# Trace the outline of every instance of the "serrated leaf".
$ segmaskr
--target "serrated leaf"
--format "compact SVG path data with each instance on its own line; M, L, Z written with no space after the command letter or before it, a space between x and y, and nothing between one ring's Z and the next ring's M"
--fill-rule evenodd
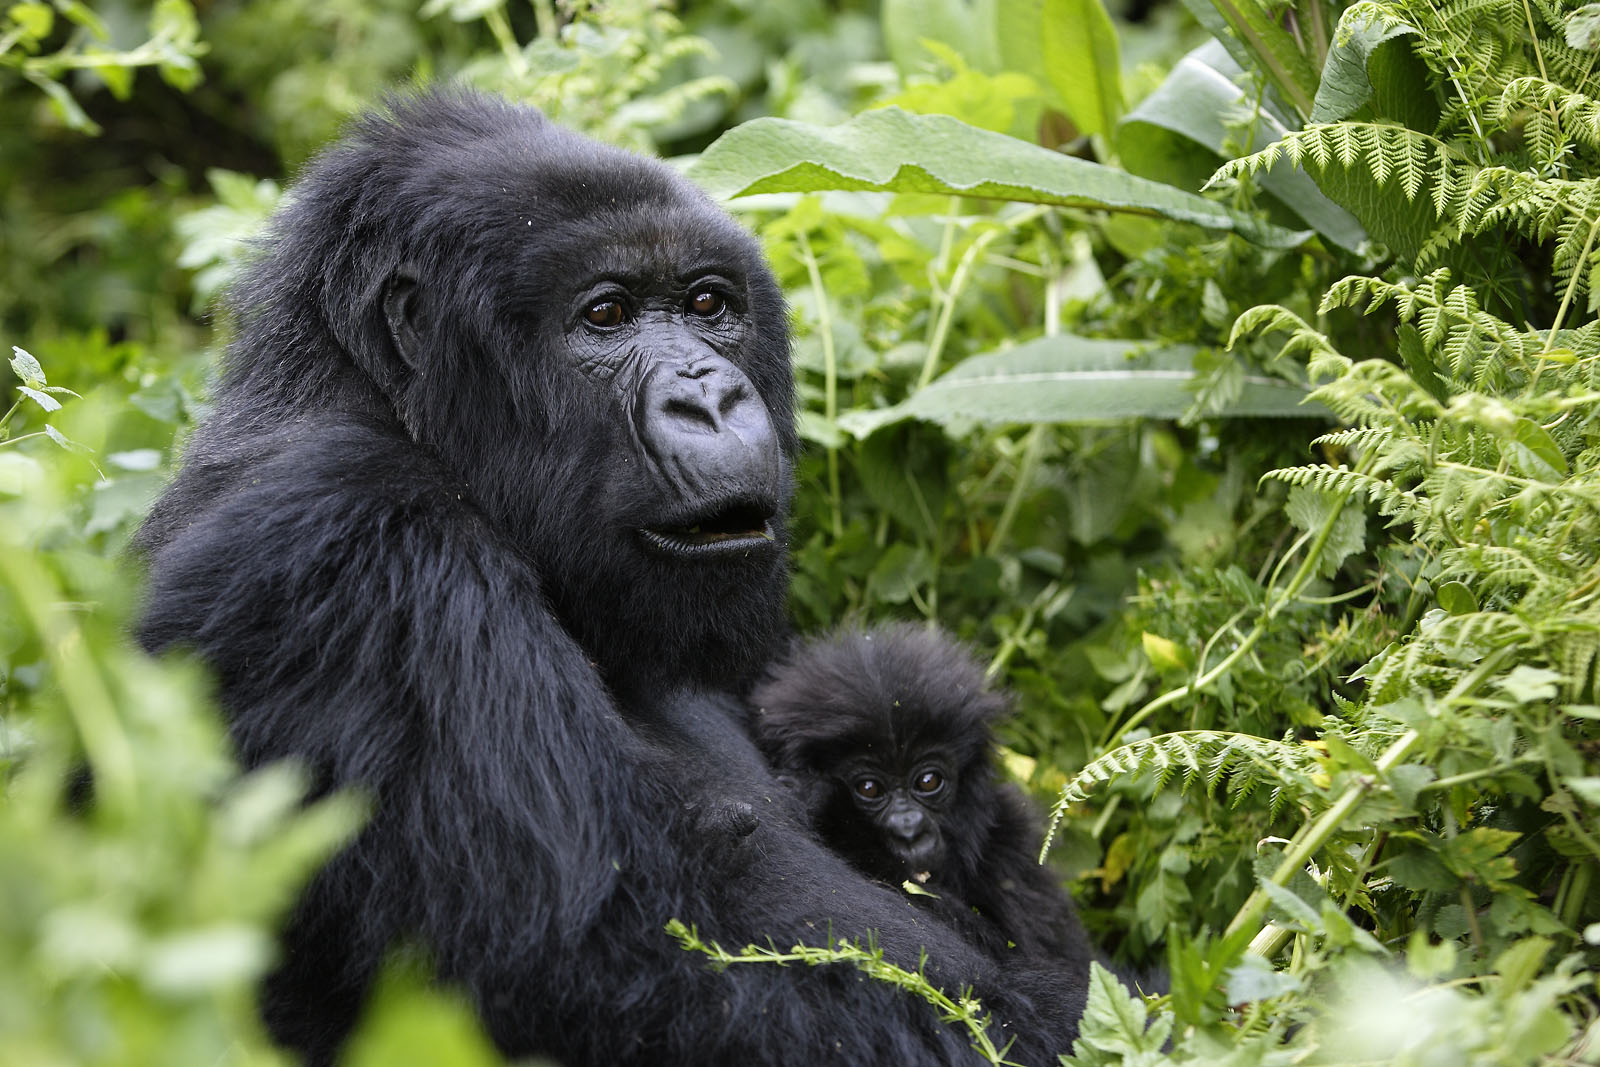
M687 173L714 196L725 198L762 193L846 190L959 195L1156 216L1216 229L1231 230L1269 247L1293 247L1306 235L1267 224L1202 197L1000 134L970 126L945 115L917 115L893 107L867 111L840 126L824 127L779 118L758 118L730 130L708 147Z
M70 452L77 454L91 454L93 450L86 446L67 437L53 426L45 423L43 430L56 444Z
M1171 1018L1163 1015L1153 1026L1148 1024L1148 1012L1142 1000L1130 993L1112 973L1096 961L1091 963L1087 1001L1079 1025L1079 1034L1073 1049L1079 1057L1088 1057L1095 1051L1126 1056L1159 1051L1165 1042Z
M24 385L37 389L43 389L47 383L42 367L33 355L21 347L13 346L13 357L10 361L11 368Z
M36 403L46 412L54 412L60 410L62 406L54 397L42 391L25 386L17 386L18 391Z
M1363 509L1345 498L1342 504L1338 494L1305 486L1294 486L1290 491L1285 507L1286 514L1297 528L1311 535L1319 532L1332 516L1336 507L1340 509L1322 549L1317 563L1318 573L1323 577L1332 577L1347 557L1364 549L1366 544L1366 515Z
M1504 677L1496 680L1494 685L1518 703L1536 703L1554 700L1558 694L1558 686L1564 679L1560 673L1550 669L1519 665Z
M1275 970L1270 962L1259 956L1247 954L1227 972L1226 995L1229 1004L1237 1005L1266 1000L1301 989L1301 981L1293 975Z

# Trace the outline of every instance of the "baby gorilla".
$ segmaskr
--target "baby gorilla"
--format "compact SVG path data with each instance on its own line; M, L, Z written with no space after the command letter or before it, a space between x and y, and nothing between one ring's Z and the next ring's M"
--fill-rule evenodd
M947 636L913 625L896 625L859 632L849 631L805 644L772 669L753 693L757 738L781 779L793 782L815 828L828 845L868 876L906 888L911 897L999 956L1046 957L1086 969L1095 954L1071 903L1050 869L1039 864L1040 820L1019 789L995 779L991 728L1008 711L1008 699L987 687L983 671L966 650Z

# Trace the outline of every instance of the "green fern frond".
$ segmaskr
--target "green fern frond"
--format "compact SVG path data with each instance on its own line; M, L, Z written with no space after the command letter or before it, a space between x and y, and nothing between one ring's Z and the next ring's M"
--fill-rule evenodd
M1311 445L1362 452L1380 448L1394 439L1394 430L1389 427L1355 427L1322 435L1312 440Z
M1294 486L1308 487L1320 492L1360 494L1375 502L1381 513L1416 522L1428 514L1428 502L1415 494L1402 489L1385 479L1347 468L1321 465L1307 465L1298 467L1275 469L1262 477Z
M1091 762L1066 784L1052 814L1052 824L1063 816L1070 805L1087 800L1100 787L1116 779L1145 776L1153 778L1159 788L1181 771L1184 790L1201 781L1208 796L1221 788L1238 804L1265 779L1303 801L1320 804L1320 791L1310 778L1318 769L1314 755L1303 745L1238 733L1200 730L1164 734L1123 745Z
M1397 177L1408 200L1414 200L1425 185L1432 185L1435 191L1429 194L1441 218L1449 208L1454 196L1437 192L1441 188L1450 190L1460 186L1463 180L1453 170L1471 171L1472 163L1444 141L1397 124L1373 122L1342 122L1313 125L1291 133L1256 153L1230 161L1217 170L1207 182L1207 188L1222 181L1251 176L1274 165L1282 157L1303 168L1308 161L1319 169L1328 167L1336 160L1347 170L1362 162L1379 188Z
M1298 314L1278 305L1260 305L1245 312L1236 319L1227 346L1231 351L1241 338L1253 333L1285 332L1289 335L1279 349L1278 358L1302 354L1306 357L1308 372L1313 380L1336 377L1344 372L1352 362L1334 349L1324 334L1309 325Z

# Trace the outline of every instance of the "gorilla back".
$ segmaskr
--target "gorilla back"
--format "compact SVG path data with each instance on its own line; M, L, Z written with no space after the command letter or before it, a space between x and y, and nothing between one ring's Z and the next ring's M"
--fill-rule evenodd
M536 113L463 92L406 97L360 122L304 174L231 302L237 326L212 415L139 537L151 574L141 638L151 650L185 645L213 666L238 753L247 767L290 756L310 767L320 790L356 785L375 799L371 822L307 889L284 933L284 955L263 996L272 1032L316 1063L331 1062L358 1016L376 967L397 939L426 945L443 980L468 991L494 1040L509 1054L549 1053L569 1063L941 1063L969 1059L971 1050L922 1003L838 968L709 970L662 932L675 916L728 945L875 935L889 958L913 968L925 946L932 978L948 987L973 984L1025 1061L1068 1046L1083 992L1055 974L1009 974L1002 988L981 953L820 848L780 797L726 695L744 691L783 630L786 518L796 441L784 306L751 238L666 167L561 131Z

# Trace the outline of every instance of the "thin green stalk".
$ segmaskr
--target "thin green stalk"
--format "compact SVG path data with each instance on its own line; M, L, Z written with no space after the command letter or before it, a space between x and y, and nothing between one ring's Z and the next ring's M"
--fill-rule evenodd
M559 30L559 24L552 0L532 0L532 7L534 12L538 36L545 39L553 40L557 37Z
M916 387L919 391L930 383L937 372L959 297L969 283L971 274L984 250L1001 234L1011 232L1048 213L1052 208L1040 205L1019 213L1002 225L986 231L975 238L961 256L949 285L941 290L940 305L929 340L929 347ZM938 262L943 263L949 250L942 245Z
M116 711L115 702L97 665L87 656L85 638L76 622L64 617L56 592L40 573L31 556L13 546L0 546L0 580L9 587L44 649L63 700L76 725L95 775L95 790L104 808L124 814L133 810L136 786L132 746Z
M1259 60L1268 76L1284 94L1290 104L1304 117L1308 117L1312 110L1312 101L1267 42L1251 25L1243 13L1229 0L1212 0L1213 5L1244 43Z
M514 74L519 79L525 77L529 71L527 60L520 48L503 9L495 8L485 13L484 18Z
M831 322L831 312L818 263L806 233L801 231L796 236L816 304L824 361L824 415L830 430L837 426L838 413L836 348ZM826 462L830 504L832 536L837 540L842 537L842 496L837 448L830 445L826 450Z
M1041 607L1049 603L1057 596L1061 588L1059 580L1048 583L1026 607L1017 625L1007 637L986 668L985 673L986 678L993 678L1001 671L1020 645L1021 640L1032 627L1033 621Z
M1031 428L1025 436L1022 455L1014 481L988 543L987 554L994 557L1005 542L1020 506L1022 498L1033 479L1039 460L1046 428L1042 423Z

